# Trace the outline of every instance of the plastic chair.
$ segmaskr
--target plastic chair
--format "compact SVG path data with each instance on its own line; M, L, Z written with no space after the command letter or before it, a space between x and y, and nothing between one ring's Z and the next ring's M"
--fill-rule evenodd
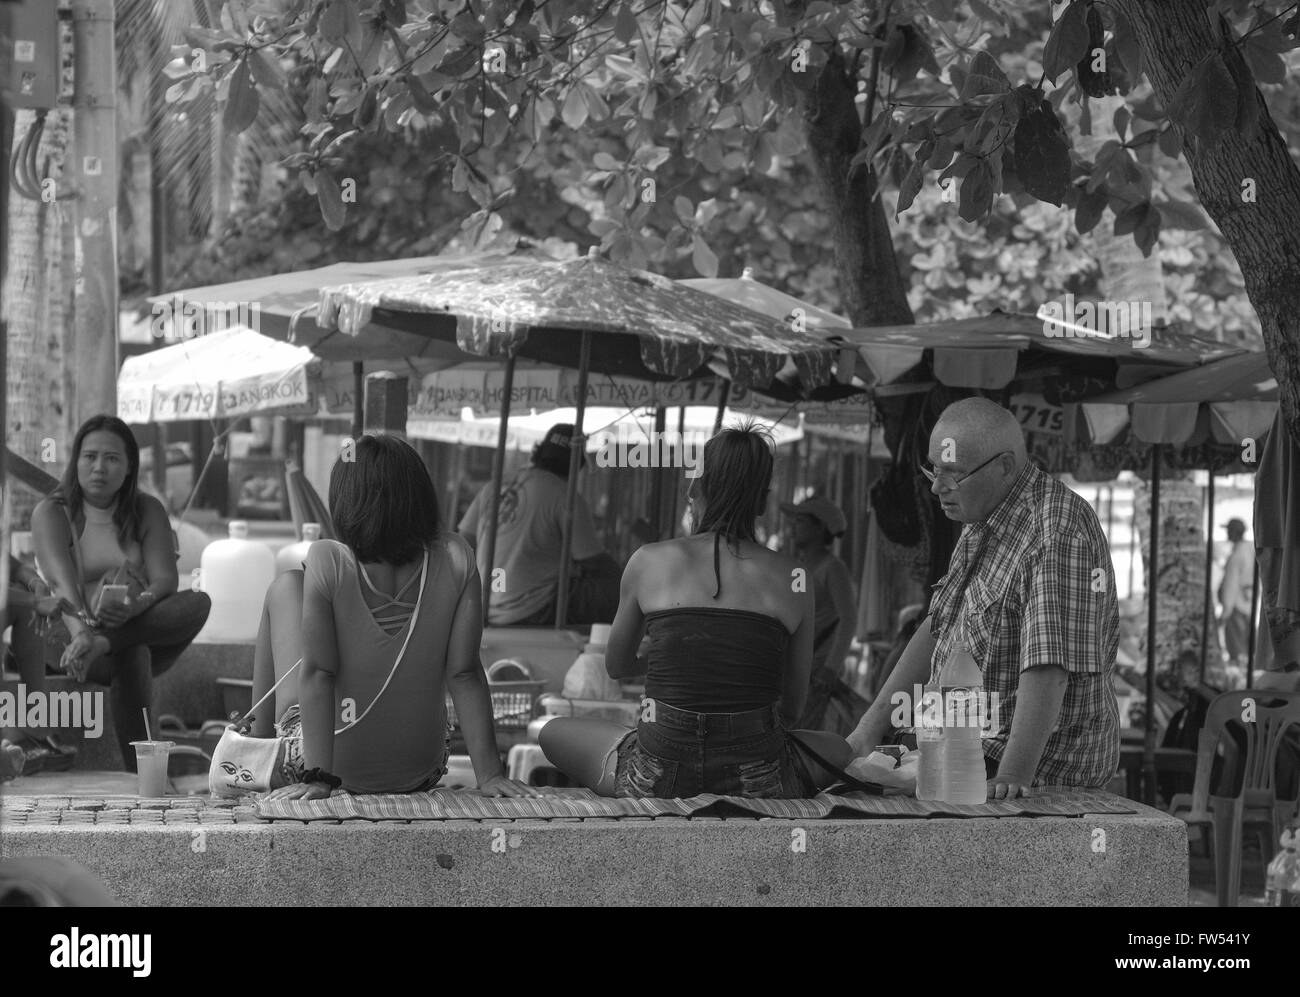
M1217 906L1237 906L1239 901L1243 834L1247 825L1263 829L1266 837L1265 862L1271 857L1272 851L1296 809L1297 800L1277 800L1275 778L1278 753L1289 727L1300 724L1300 694L1251 689L1224 692L1211 703L1199 738L1195 780L1192 795L1180 794L1171 801L1170 812L1191 826L1209 828L1213 832ZM1221 749L1224 761L1218 785L1211 787L1214 766ZM1245 746L1244 758L1238 763L1238 743L1229 726L1241 732ZM1234 796L1224 795L1239 775L1241 780ZM1253 708L1254 722L1242 721L1244 711Z

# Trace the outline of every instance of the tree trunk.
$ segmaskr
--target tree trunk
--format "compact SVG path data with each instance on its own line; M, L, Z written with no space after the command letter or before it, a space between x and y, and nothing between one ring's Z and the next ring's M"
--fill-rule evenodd
M56 476L61 474L74 433L70 392L72 373L65 350L71 324L72 212L65 202L32 201L11 190L7 221L10 233L5 285L0 295L8 328L7 408L7 447ZM55 179L57 191L65 189L63 163L71 141L71 112L60 109L48 113L38 150L39 177ZM12 525L17 531L30 529L30 515L38 497L25 488L13 494ZM15 115L14 144L24 135L34 119L34 112L23 110ZM10 151L5 149L6 169Z
M804 118L811 162L822 196L822 201L829 218L843 309L855 326L913 323L914 317L907 300L907 287L898 265L875 171L865 164L851 170L851 162L861 146L862 125L855 100L858 82L836 48L804 101Z
M1184 151L1201 204L1220 229L1241 267L1249 298L1259 318L1270 366L1278 381L1282 408L1291 433L1300 435L1300 234L1293 223L1300 215L1300 173L1258 90L1253 94L1259 109L1259 130L1251 139L1229 130L1213 147L1192 139L1184 142ZM1167 107L1180 84L1200 58L1217 47L1215 13L1187 0L1113 0L1114 6L1130 21L1143 54L1144 69L1162 105ZM1252 180L1257 200L1250 201L1245 192Z

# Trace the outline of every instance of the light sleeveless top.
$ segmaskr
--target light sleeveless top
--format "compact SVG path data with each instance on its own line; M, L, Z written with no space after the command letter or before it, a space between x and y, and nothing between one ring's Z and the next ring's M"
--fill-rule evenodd
M83 503L84 527L78 540L79 550L83 572L82 582L87 585L99 582L106 573L129 563L137 567L143 567L143 555L140 543L132 539L124 549L119 540L112 509L100 509L88 503Z
M355 727L335 735L333 771L351 793L404 792L420 785L442 765L445 746L445 673L451 628L469 582L474 553L459 535L444 532L431 543L426 587L414 634L389 686L371 710ZM305 564L304 589L331 603L339 665L335 680L335 726L341 728L364 712L381 688L402 646L419 592L419 573L394 596L380 595L383 604L373 609L366 603L364 588L375 589L350 548L337 541L321 539L312 544Z

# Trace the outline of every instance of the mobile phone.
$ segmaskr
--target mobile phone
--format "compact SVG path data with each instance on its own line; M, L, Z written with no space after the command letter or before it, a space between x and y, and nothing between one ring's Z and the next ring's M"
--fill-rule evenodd
M104 608L111 606L122 607L127 604L129 597L129 586L111 584L103 586L100 592L95 611L96 616L100 615Z

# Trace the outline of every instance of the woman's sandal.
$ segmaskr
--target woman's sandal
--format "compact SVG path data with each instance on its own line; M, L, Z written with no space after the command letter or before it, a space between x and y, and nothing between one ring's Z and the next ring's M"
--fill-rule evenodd
M39 738L29 735L25 735L13 743L24 754L23 774L29 775L42 771L66 771L72 768L76 760L77 748L59 743L52 735Z
M25 767L25 754L21 748L6 740L0 740L0 783L4 782L22 775Z

